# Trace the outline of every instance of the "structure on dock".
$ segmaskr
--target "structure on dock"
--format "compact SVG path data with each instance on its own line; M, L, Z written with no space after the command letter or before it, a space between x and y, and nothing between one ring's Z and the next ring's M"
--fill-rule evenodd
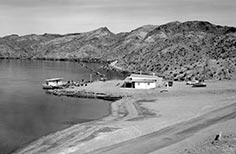
M43 85L43 89L58 89L63 88L66 84L67 83L63 82L63 78L53 78L51 79L46 79L44 84Z
M153 75L146 75L136 74L132 74L125 79L123 84L122 87L127 88L144 89L154 89L154 88L163 86L164 82L163 83L163 78Z

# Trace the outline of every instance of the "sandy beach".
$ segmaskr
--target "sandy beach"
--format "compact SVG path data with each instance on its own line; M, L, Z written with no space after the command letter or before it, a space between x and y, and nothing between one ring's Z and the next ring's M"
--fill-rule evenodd
M97 92L115 95L123 95L122 99L111 104L111 115L99 120L75 125L69 128L49 135L41 138L14 153L17 154L67 154L71 153L76 154L91 153L110 153L114 154L123 153L138 153L142 154L146 153L157 154L171 153L172 154L192 153L196 154L215 153L236 153L236 123L235 119L236 115L236 81L221 81L217 82L211 81L207 81L207 87L203 88L193 88L180 82L174 82L174 86L164 93L160 93L161 88L149 90L125 89L120 88L121 80L100 82L95 82L85 87L71 87L65 90L72 91L79 91L84 90L88 92ZM223 135L221 141L213 143L215 137L221 130Z

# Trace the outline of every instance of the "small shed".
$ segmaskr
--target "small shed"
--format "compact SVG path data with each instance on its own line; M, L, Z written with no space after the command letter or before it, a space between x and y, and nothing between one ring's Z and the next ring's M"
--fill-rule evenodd
M125 79L122 87L128 88L143 89L155 89L153 88L159 87L163 85L163 79L157 76L153 75L146 75L136 74L132 74Z
M53 78L51 79L46 79L45 82L47 86L62 86L63 84L63 78Z

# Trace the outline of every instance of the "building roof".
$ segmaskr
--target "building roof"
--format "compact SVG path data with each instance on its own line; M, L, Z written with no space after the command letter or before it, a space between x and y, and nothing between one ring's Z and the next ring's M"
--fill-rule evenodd
M159 81L161 78L157 76L151 75L146 75L136 74L132 74L126 78L125 81L125 82L129 82L144 83L151 83Z
M160 78L160 77L153 75L148 75L136 74L132 74L126 78L126 80L130 80L130 79L134 80L138 79L141 80L139 79L150 80L156 80Z
M132 80L125 80L125 82L130 82L143 83L152 83L156 82L156 80L148 79L134 79Z
M50 79L46 79L45 82L47 82L60 81L64 79L62 78L52 78Z

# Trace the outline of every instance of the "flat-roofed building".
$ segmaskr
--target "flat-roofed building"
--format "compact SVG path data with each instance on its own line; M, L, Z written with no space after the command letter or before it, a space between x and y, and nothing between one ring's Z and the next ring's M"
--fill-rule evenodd
M144 89L153 89L157 87L161 87L162 86L164 82L163 83L163 78L153 75L146 75L136 74L132 74L125 79L123 84L122 87L127 88Z

